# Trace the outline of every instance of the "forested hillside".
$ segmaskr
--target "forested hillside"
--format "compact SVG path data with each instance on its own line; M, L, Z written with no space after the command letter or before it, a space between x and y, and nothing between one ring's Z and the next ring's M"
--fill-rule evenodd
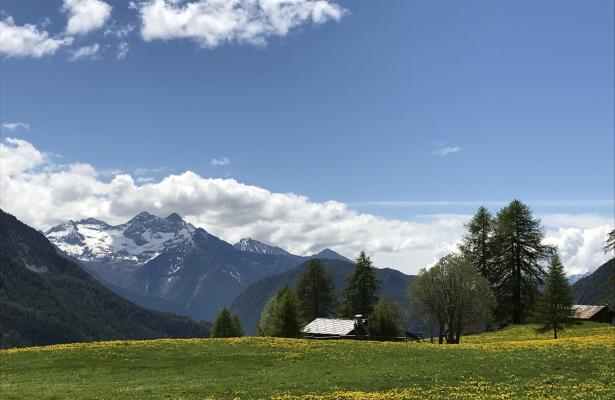
M179 338L208 336L208 325L172 314L147 310L120 297L101 285L75 263L61 257L42 234L20 222L14 217L0 210L0 309L0 347L26 346L59 343L117 339L147 339L168 337Z
M605 263L590 275L579 280L572 286L573 293L577 304L594 304L598 305L610 303L612 306L615 299L615 258Z

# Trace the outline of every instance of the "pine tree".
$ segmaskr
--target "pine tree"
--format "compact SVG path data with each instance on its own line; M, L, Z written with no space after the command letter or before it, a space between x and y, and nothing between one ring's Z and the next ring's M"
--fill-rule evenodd
M466 226L468 232L463 238L462 244L459 247L463 255L472 261L472 263L481 275L487 279L493 285L497 278L493 269L493 237L494 223L492 214L486 208L481 206L471 220Z
M238 337L243 336L243 332L240 321L238 315L237 315L226 308L223 308L219 313L216 318L212 331L212 337L217 338Z
M536 314L536 319L542 326L536 330L539 332L546 332L552 330L556 340L558 331L562 331L565 325L571 323L575 315L573 307L574 300L572 292L564 271L564 268L557 253L552 258L546 281L546 285L543 292L539 297Z
M312 259L298 281L296 290L299 303L299 308L301 316L304 322L309 322L319 317L326 317L330 315L332 308L334 297L333 291L334 287L332 279L322 264L319 259Z
M543 244L544 232L539 220L533 218L531 209L518 200L513 200L509 205L501 210L497 215L494 226L494 270L495 292L498 303L498 316L504 320L511 320L515 324L520 324L535 301L537 289L544 281L545 272L541 264L552 254L553 248Z
M369 315L373 310L374 305L378 299L377 295L379 289L380 283L376 276L375 269L369 257L362 251L356 260L354 272L346 278L347 282L347 286L344 290L345 302L342 312L348 316L353 316L358 314L365 315Z
M301 328L297 297L293 291L288 286L284 286L276 296L273 320L273 325L272 336L283 337L299 337Z

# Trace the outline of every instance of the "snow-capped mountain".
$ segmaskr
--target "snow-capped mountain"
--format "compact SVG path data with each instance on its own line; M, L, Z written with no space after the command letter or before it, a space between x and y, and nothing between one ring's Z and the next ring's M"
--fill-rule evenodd
M145 212L142 212L126 223L115 226L110 225L105 222L92 218L76 221L71 221L55 226L46 232L45 236L60 249L69 255L83 261L112 262L124 262L135 265L143 264L159 255L169 248L192 243L196 228L190 224L183 221L179 215L173 213L164 219Z
M63 223L48 230L44 235L60 250L79 262L89 272L110 289L136 303L146 307L188 315L196 319L212 320L221 308L230 306L238 294L248 286L259 279L293 269L310 258L294 255L278 247L271 246L246 237L234 246L186 222L176 213L163 218L143 212L123 224L115 226L93 218ZM329 249L311 257L329 258L344 258Z
M291 254L277 246L272 246L258 241L250 238L244 238L232 246L236 249L243 252L249 252L258 254L281 255L289 255Z

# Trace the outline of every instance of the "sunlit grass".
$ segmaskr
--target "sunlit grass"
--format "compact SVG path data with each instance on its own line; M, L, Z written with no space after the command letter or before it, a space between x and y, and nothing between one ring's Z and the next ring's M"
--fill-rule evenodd
M0 352L0 391L3 399L40 398L73 398L96 399L108 398L177 399L232 398L327 399L454 399L615 398L615 328L602 324L585 324L566 330L560 339L554 340L548 334L536 336L532 326L516 326L499 331L465 337L460 345L441 345L426 343L342 341L320 341L267 338L205 339L101 342L5 350Z

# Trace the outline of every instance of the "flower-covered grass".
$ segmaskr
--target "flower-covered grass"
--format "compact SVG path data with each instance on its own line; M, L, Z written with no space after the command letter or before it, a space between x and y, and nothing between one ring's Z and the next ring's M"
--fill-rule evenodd
M516 326L496 332L464 337L460 345L442 345L423 343L348 341L319 341L266 338L206 339L102 342L0 350L0 394L2 399L73 399L235 399L387 399L608 399L615 398L615 328L602 324L586 323L565 331L560 339L535 334L532 326Z

